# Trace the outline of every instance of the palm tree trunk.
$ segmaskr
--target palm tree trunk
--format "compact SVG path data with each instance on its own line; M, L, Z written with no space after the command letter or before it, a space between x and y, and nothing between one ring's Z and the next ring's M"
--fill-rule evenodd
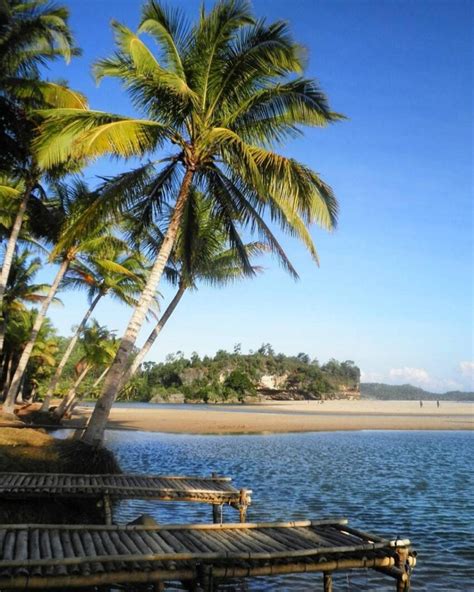
M2 356L3 352L3 348L5 339L6 329L6 320L2 313L3 304L0 304L1 308L0 309L0 357Z
M3 325L4 321L3 314L3 300L10 272L16 245L23 221L30 194L34 184L27 186L14 222L7 245L0 275L0 325ZM0 355L3 351L4 337L5 334L3 330L0 334Z
M104 369L104 370L93 384L91 388L93 389L96 388L105 377L110 369L110 366L109 366Z
M62 400L60 404L53 412L53 416L59 419L61 419L64 415L72 402L76 397L76 393L77 389L89 371L92 366L86 365L80 374L77 378L74 384L70 389L67 394Z
M145 357L149 351L163 328L178 304L186 290L185 286L181 284L177 292L154 328L151 332L146 341L140 350L127 371L124 375L120 388L123 388L126 384L134 375Z
M91 365L86 365L67 394L63 399L60 404L53 412L53 414L56 418L61 419L65 413L67 409L75 398L77 389L91 368Z
M9 413L13 413L14 405L19 386L29 360L39 332L41 328L49 306L57 291L60 283L66 272L70 262L69 258L64 258L54 280L46 297L42 304L41 308L36 317L29 340L22 353L14 375L6 398L3 407L4 412Z
M167 231L145 287L140 297L139 302L133 313L105 381L102 393L95 406L87 427L82 436L82 440L91 445L100 445L111 408L119 390L128 360L157 289L166 264L171 253L179 228L194 174L194 168L187 168L182 182L175 206Z
M24 403L24 397L23 397L26 385L26 381L27 375L25 371L22 376L20 382L20 384L15 401L15 403L22 404Z
M41 409L42 412L48 412L51 400L51 399L56 389L65 366L79 338L80 334L84 328L91 314L101 298L103 294L99 293L93 301L83 318L75 333L71 339L56 370L54 375L49 384Z
M4 398L7 395L11 380L11 376L13 364L13 355L10 355L6 361L7 366L6 367L5 381L4 383L2 395Z
M84 394L79 397L75 396L67 405L63 415L65 415L72 412L73 408L83 400ZM105 377L110 368L108 365L92 385L91 390L98 386Z

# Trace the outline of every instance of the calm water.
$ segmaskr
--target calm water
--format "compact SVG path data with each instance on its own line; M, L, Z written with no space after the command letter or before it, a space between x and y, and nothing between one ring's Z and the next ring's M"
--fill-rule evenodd
M412 580L412 590L418 592L474 591L474 519L473 436L467 432L352 432L249 436L213 436L173 435L138 432L108 432L108 446L117 454L124 471L149 473L209 475L213 471L234 477L236 485L253 489L253 502L247 519L262 521L344 516L349 518L351 525L393 538L409 537L418 550L418 564ZM151 514L160 522L210 522L211 511L208 505L133 501L121 503L115 518L120 522L131 520L143 513ZM232 584L230 589L254 591L283 591L300 592L321 587L321 574L249 579ZM395 584L391 579L368 571L335 577L335 591L352 592L363 590L394 592ZM237 513L228 507L225 512L226 521L237 519Z

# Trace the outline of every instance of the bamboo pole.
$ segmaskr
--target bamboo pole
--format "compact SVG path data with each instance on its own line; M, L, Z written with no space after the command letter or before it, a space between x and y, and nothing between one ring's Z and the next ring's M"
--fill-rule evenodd
M333 585L332 574L328 572L323 572L323 588L324 592L333 592Z
M84 477L105 478L109 477L114 478L134 478L150 480L157 479L163 479L180 481L183 480L211 481L217 481L232 482L232 477L211 477L189 476L152 475L136 473L130 474L118 474L114 473L94 474L62 473L48 473L48 475L56 477ZM46 473L24 472L0 472L0 479L4 476L18 475L37 476L44 476ZM55 425L54 430L59 429ZM253 490L247 490L250 494ZM67 427L64 429L72 429ZM27 425L26 425L26 427L32 427Z
M248 561L290 559L299 559L336 554L342 554L357 553L361 551L377 550L377 548L355 547L327 547L279 552L228 552L224 554L220 552L196 553L188 551L168 530L159 531L161 537L172 541L172 545L184 549L178 552L164 553L122 554L114 554L90 556L85 553L80 556L49 559L8 559L0 560L0 568L11 568L49 566L55 566L60 563L64 565L78 565L89 563L92 559L96 562L107 563L118 561L127 563L136 562L173 561L196 561L219 560ZM382 563L382 567L395 565L395 557L387 556L390 560L388 564ZM109 532L118 532L112 528ZM90 531L98 529L88 529L87 535Z
M112 514L111 503L109 495L104 495L103 499L105 524L108 525L112 525Z
M218 504L213 504L212 507L212 513L213 523L215 524L222 523L222 505L220 505L220 509ZM214 472L210 475L212 479L216 479L218 476L218 474ZM220 510L220 517L219 514L219 508Z
M0 589L37 589L96 586L117 583L153 583L158 581L177 580L196 580L197 575L195 568L164 569L148 571L127 571L107 572L99 574L64 576L33 576L29 577L24 575L0 578ZM239 577L253 577L294 573L317 572L358 569L394 566L394 557L372 558L366 557L334 560L322 562L308 563L291 563L276 565L246 566L232 566L228 567L214 566L212 575L217 579L227 579Z
M57 524L59 525L46 524L42 525L34 524L10 524L3 527L6 530L17 530L33 528L40 528L43 530L54 529L74 531L78 530L96 530L100 531L111 530L153 531L170 530L225 530L227 529L232 530L262 528L298 528L311 526L326 525L334 524L334 520L329 519L317 521L306 520L285 522L277 522L225 523L221 525L207 524L165 524L157 526L137 525L83 525L79 524L75 525ZM387 545L379 544L376 548L383 548Z

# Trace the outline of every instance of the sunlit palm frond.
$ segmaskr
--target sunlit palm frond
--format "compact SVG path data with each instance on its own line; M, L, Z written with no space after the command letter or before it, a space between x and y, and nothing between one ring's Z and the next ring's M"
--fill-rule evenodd
M156 121L133 119L98 111L92 111L84 109L55 109L38 111L38 115L44 119L41 127L42 135L35 143L38 162L45 169L71 159L86 159L91 160L107 154L115 156L126 157L152 152L170 136L170 130Z

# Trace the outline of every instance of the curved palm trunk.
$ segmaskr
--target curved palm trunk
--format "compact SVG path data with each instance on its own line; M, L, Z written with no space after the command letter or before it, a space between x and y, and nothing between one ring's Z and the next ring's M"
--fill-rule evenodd
M92 366L90 365L86 365L67 394L62 400L60 404L53 412L54 417L61 419L75 398L77 389L88 373Z
M163 328L178 304L186 290L185 286L181 285L170 303L154 328L151 332L146 341L140 350L127 371L124 375L120 388L122 388L134 375L145 357L149 351Z
M103 370L103 371L94 383L93 382L92 389L93 389L99 385L105 377L107 374L110 368L110 365Z
M79 404L82 400L84 396L83 393L80 397L74 396L67 405L64 411L63 415L65 415L72 412L75 406ZM111 367L106 367L104 370L93 384L91 388L93 389L98 386L105 377L110 368Z
M74 335L69 342L61 360L58 365L54 375L49 384L43 403L41 407L41 411L46 412L49 410L50 403L66 364L69 359L82 331L96 306L101 298L103 294L99 293L93 301L83 318Z
M95 406L82 439L86 443L96 446L102 442L104 432L110 411L119 390L129 357L157 289L166 264L170 255L177 235L195 170L187 167L168 228L159 252L149 276L147 282L125 332L114 360L106 378L102 393Z
M39 332L41 328L49 306L57 291L60 283L66 272L70 262L66 257L62 262L54 280L46 297L42 304L41 308L36 317L29 340L22 353L14 375L6 398L3 407L4 412L9 413L13 413L16 396L18 392L22 378L24 374Z
M3 300L10 272L16 245L23 221L32 187L30 186L26 188L12 228L7 245L0 275L0 325L4 326L3 309ZM0 355L3 351L4 337L5 333L3 329L0 333Z

